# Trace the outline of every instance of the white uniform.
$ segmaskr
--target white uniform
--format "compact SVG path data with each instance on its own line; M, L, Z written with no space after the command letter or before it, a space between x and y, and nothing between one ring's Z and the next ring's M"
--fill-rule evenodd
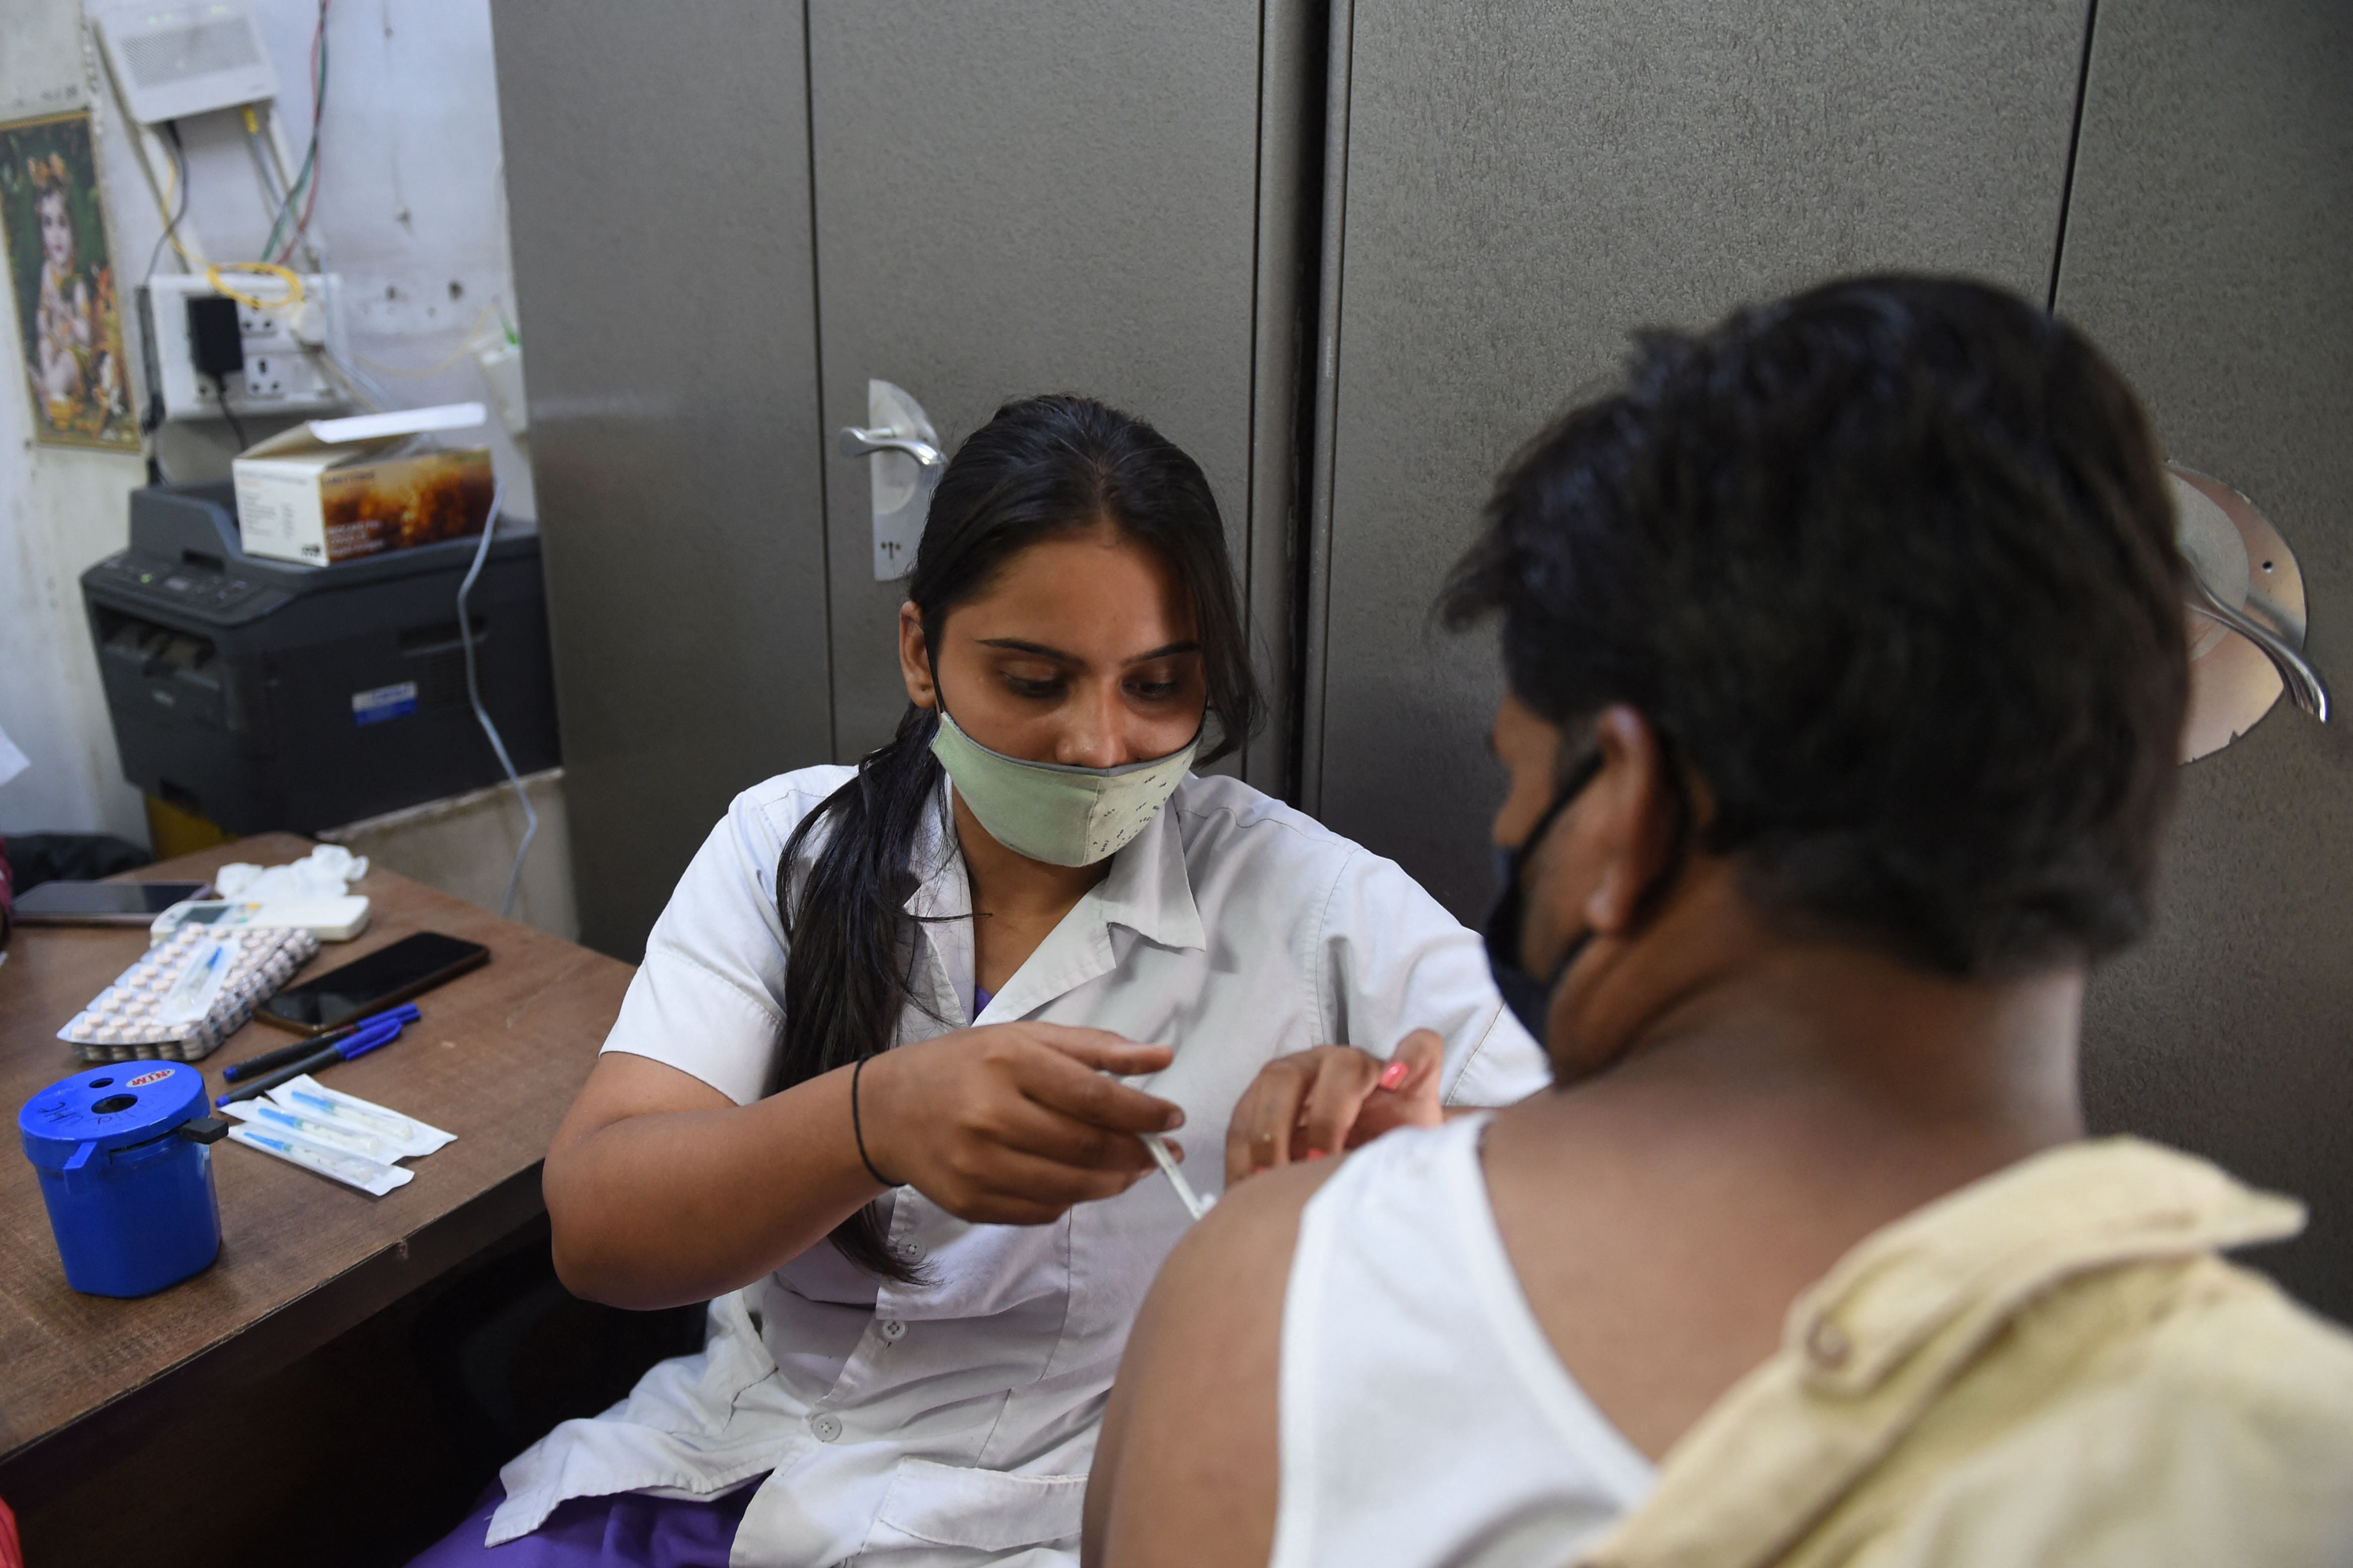
M1280 1495L1271 1568L1560 1568L1650 1493L1654 1468L1593 1405L1553 1351L1522 1290L1493 1215L1479 1153L1484 1117L1458 1119L1439 1129L1397 1131L1350 1157L1303 1208L1285 1301L1279 1388Z
M1142 1295L1190 1220L1166 1180L1157 1177L1039 1227L967 1225L907 1187L892 1196L889 1245L932 1273L929 1285L880 1284L823 1244L711 1308L706 1351L655 1367L626 1400L598 1418L566 1422L506 1468L491 1544L529 1532L564 1499L638 1489L703 1498L771 1470L742 1521L732 1561L815 1567L853 1559L896 1568L1074 1563L1082 1501L1103 1402ZM1434 1028L1447 1038L1445 1095L1456 1104L1508 1104L1549 1081L1541 1051L1501 1006L1479 942L1401 870L1237 781L1193 776L991 1001L976 1023L1032 1019L1100 1028L1176 1048L1173 1066L1140 1085L1184 1108L1187 1174L1205 1192L1220 1190L1224 1129L1233 1105L1267 1060L1322 1043L1352 1044L1384 1057L1414 1027ZM771 1090L781 1028L786 945L776 905L776 864L792 829L852 773L821 766L777 777L739 796L692 863L659 921L606 1047L666 1061L746 1103ZM964 1025L974 993L968 889L950 837L932 827L916 851L923 877L906 907L925 921L913 983L945 1025L908 1006L897 1032L902 1044Z

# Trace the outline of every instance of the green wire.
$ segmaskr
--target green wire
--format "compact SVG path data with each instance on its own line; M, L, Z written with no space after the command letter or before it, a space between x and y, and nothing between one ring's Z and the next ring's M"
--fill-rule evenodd
M290 188L260 254L265 260L276 256L281 232L288 219L293 216L299 198L314 176L319 138L319 125L323 114L323 98L327 80L329 47L322 16L319 35L318 65L314 81L314 121L312 134L297 178Z

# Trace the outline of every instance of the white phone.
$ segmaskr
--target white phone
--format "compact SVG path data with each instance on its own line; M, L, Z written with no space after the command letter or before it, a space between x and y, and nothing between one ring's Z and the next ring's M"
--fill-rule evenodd
M151 928L151 945L161 943L184 926L200 926L217 931L242 928L305 930L322 942L346 942L364 930L370 918L370 900L363 895L305 897L259 901L229 900L192 900L175 903L156 917Z

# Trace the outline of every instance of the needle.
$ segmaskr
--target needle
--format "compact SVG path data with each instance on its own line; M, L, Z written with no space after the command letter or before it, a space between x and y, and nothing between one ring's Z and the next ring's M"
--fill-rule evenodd
M1204 1198L1198 1194L1183 1174L1178 1163L1163 1137L1157 1133L1142 1132L1137 1135L1168 1180L1193 1219L1198 1220L1204 1216L1217 1201L1214 1197Z
M1169 1181L1180 1200L1197 1222L1215 1205L1215 1197L1204 1199L1194 1189L1185 1176L1161 1135L1146 1132L1138 1135Z

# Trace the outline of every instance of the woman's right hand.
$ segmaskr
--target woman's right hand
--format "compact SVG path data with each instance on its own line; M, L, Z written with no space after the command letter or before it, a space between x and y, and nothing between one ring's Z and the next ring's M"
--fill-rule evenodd
M1053 1221L1076 1204L1116 1195L1155 1167L1138 1133L1174 1131L1185 1120L1177 1106L1110 1078L1155 1072L1169 1065L1174 1054L1166 1046L1137 1044L1104 1031L1030 1021L967 1028L894 1048L867 1060L858 1088L858 1114L871 1167L968 1222L1026 1225Z

